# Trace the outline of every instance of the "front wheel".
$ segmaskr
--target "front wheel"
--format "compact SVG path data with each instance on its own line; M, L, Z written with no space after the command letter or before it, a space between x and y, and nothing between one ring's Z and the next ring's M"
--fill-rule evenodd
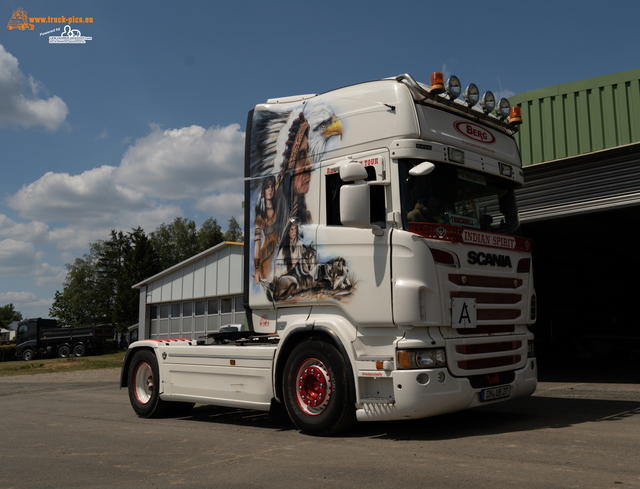
M328 342L320 340L308 340L296 346L287 361L284 372L283 386L285 406L294 424L302 431L309 434L325 436L335 434L348 428L355 420L355 406L350 387L349 374L345 360L337 349Z
M34 356L34 351L31 349L25 349L22 353L22 359L25 361L29 361L33 360Z

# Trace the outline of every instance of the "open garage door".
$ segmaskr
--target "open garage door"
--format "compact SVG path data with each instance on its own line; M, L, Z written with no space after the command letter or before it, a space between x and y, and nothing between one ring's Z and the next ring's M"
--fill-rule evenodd
M536 339L543 353L558 356L575 357L607 362L624 357L632 361L640 357L640 284L638 280L640 267L640 144L564 160L525 167L526 187L518 193L524 235L533 239L535 283L538 296L538 320L535 327Z
M524 171L526 186L517 192L520 217L523 223L587 213L640 205L640 143L623 147L525 167Z

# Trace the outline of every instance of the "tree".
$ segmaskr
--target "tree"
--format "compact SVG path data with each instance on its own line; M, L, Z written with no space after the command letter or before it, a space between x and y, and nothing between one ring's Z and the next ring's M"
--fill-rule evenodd
M73 264L67 264L67 275L63 284L63 292L56 292L54 300L49 312L50 316L56 318L63 324L71 326L77 326L94 323L102 316L104 308L100 304L106 301L100 295L103 288L99 286L96 265L97 258L95 255L100 248L100 243L95 243L91 248L90 254L86 254L81 258L76 258Z
M235 217L231 217L229 221L229 227L227 231L224 235L224 240L234 242L243 242L243 236L242 229Z
M197 240L199 253L200 252L204 251L224 241L224 234L222 231L221 227L214 218L208 218L203 224L198 233Z
M7 327L11 323L15 321L19 321L23 319L22 313L20 311L16 311L13 304L9 303L10 304L0 307L0 327Z
M56 292L54 301L50 309L50 315L66 325L77 326L94 323L116 323L120 332L138 321L139 293L132 286L223 241L242 241L242 229L235 218L229 219L229 228L224 234L216 219L208 218L198 231L194 221L179 217L169 224L163 224L147 236L140 226L128 233L112 230L108 240L94 242L89 245L90 252L75 260L73 264L67 264L67 275L63 284L63 291Z
M149 239L139 226L132 233L128 233L128 245L126 251L123 255L122 267L116 292L114 302L113 322L122 325L121 330L124 331L124 327L137 323L139 315L139 291L132 288L132 286L160 272L161 270L157 255Z
M163 223L153 232L150 235L151 242L157 254L162 269L168 268L198 253L198 241L195 222L186 218L177 217L172 223L168 224Z

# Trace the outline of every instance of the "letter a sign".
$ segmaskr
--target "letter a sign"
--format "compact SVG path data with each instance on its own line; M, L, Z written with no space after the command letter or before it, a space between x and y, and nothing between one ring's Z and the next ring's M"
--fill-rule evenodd
M476 328L476 299L466 298L452 298L452 327L457 329L462 328Z

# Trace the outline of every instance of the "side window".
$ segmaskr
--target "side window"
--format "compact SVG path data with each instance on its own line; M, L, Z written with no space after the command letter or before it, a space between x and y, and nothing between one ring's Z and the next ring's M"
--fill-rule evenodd
M340 190L345 183L340 178L339 173L334 173L326 175L326 205L327 225L342 225L340 218ZM386 222L385 192L383 185L370 185L370 222L385 228ZM367 175L366 181L376 181L376 176L375 169L370 166L366 167Z
M222 314L231 313L232 311L232 299L231 297L221 298L221 312Z

